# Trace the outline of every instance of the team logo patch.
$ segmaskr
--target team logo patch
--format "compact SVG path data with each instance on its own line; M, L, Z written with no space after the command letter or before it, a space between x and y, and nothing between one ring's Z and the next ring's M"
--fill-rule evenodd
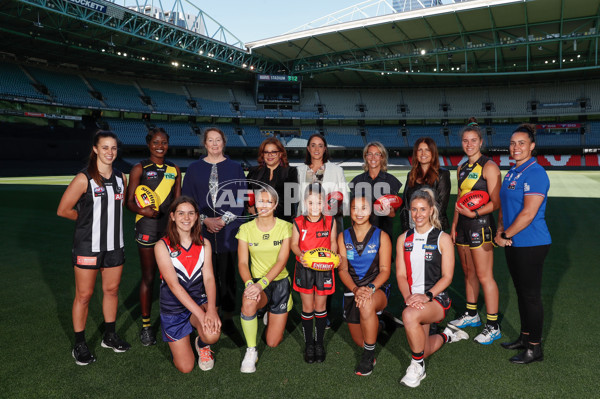
M432 245L424 244L423 247L423 249L428 250L436 250L438 248L437 245Z
M324 283L324 287L332 287L333 283L332 284L332 279L325 279L323 285Z
M77 256L77 265L86 266L95 266L97 263L97 258L95 257L89 257L81 256Z
M153 179L157 177L158 175L159 174L155 171L149 171L146 173L146 177L150 179Z
M319 231L316 233L316 237L319 238L329 237L329 231Z
M176 174L172 173L165 173L164 176L166 179L173 180L176 178Z
M516 186L516 181L512 181L508 186L507 189L511 190L515 190Z
M346 251L347 250L351 250L353 249L353 245L349 243L345 244Z
M524 183L524 192L529 192L531 188L530 189L530 185L528 183Z
M174 251L172 252L171 252L170 256L173 258L177 258L181 253L181 251Z
M148 242L150 238L150 236L146 234L140 234L139 233L138 238L139 241Z
M427 261L431 261L433 258L433 253L431 252L425 252L425 260Z
M480 234L477 232L472 232L471 237L474 239L478 239L480 238Z
M102 196L105 192L105 188L103 187L98 187L94 188L94 195L95 197Z

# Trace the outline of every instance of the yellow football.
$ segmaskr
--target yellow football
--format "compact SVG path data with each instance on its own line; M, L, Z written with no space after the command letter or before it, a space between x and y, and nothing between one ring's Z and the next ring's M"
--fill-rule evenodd
M340 261L339 255L326 248L315 248L304 253L303 258L308 266L310 268L317 271L327 271L331 270L339 265Z
M158 195L151 189L145 185L138 185L134 193L135 200L138 207L143 208L148 206L152 206L156 210L158 211L161 201Z

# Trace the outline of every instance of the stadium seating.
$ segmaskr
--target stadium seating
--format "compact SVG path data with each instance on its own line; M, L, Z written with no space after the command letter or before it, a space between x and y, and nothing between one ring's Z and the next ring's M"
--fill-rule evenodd
M68 105L90 107L98 108L102 106L101 102L96 99L90 94L89 89L81 78L75 74L57 72L33 67L28 67L27 69L35 79L49 90L50 96L54 98L56 102Z
M143 121L139 120L106 119L110 129L116 134L123 145L128 146L146 146L145 138L148 132L148 129Z
M140 112L150 112L151 108L143 103L140 97L141 93L134 86L127 84L123 84L101 80L93 78L88 78L88 80L94 89L102 94L103 100L109 108L135 111Z
M11 63L0 62L0 76L2 77L0 80L0 94L15 96L19 96L38 99L41 100L45 100L44 95L38 92L32 85L31 81L18 65Z

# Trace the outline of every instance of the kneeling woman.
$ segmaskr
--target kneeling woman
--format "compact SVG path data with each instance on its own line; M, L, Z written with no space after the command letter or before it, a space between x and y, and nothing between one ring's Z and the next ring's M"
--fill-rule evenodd
M429 335L429 324L443 320L447 311L450 307L451 301L446 291L452 280L454 269L454 250L451 237L442 231L435 200L433 192L429 189L420 189L412 194L409 209L415 227L406 231L398 238L396 263L398 285L406 304L402 317L409 345L412 352L412 361L400 383L410 387L417 387L426 375L425 370L424 359L438 350L444 343L465 338L465 332L458 329L453 330L447 329L441 334Z
M362 358L355 370L356 375L366 376L370 375L375 364L374 353L379 324L377 313L381 311L386 307L388 302L389 288L388 280L390 275L392 245L389 236L385 232L370 224L371 205L365 198L357 197L352 200L350 209L351 213L352 226L339 235L338 243L341 259L340 265L338 269L339 277L345 286L344 301L344 317L347 322L352 338L357 345L364 347Z
M236 236L238 240L238 266L241 279L246 282L243 294L241 313L241 324L247 344L247 350L241 366L241 373L252 373L256 371L256 363L258 359L257 346L257 310L266 306L269 312L266 336L266 344L271 347L277 347L282 340L289 311L292 307L292 302L288 272L285 267L289 257L290 249L290 239L292 235L292 225L274 216L278 198L276 192L270 186L258 191L255 196L256 200L255 205L258 217L242 225Z
M205 371L213 369L214 361L209 345L216 343L220 335L221 322L216 311L216 288L212 265L210 243L201 236L201 227L197 205L190 197L182 196L173 202L170 208L167 234L155 248L155 255L162 280L160 287L160 315L164 341L168 342L175 365L180 372L188 373L193 370L195 359L189 337L194 327L198 333L195 343L199 358L198 363L200 368Z

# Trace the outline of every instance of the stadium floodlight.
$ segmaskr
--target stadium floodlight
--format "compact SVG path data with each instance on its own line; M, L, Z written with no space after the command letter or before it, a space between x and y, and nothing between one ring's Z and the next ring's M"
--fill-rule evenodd
M420 53L422 56L426 55L426 50L425 49L421 49Z

